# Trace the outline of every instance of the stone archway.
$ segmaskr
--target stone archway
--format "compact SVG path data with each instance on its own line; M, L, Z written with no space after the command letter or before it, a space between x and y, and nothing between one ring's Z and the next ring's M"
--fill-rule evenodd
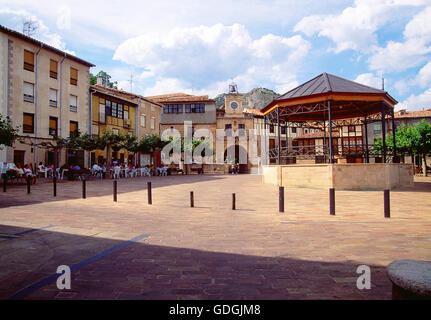
M228 158L228 150L232 150L230 149L232 148L236 149L231 153L235 155L235 159L233 159L235 163L239 163L240 155L240 153L245 153L246 163L241 164L240 162L239 168L239 172L242 173L247 173L249 172L248 161L248 154L246 149L245 149L241 146L236 144L236 145L229 146L231 147L225 149L224 156L224 162L229 164L231 163Z

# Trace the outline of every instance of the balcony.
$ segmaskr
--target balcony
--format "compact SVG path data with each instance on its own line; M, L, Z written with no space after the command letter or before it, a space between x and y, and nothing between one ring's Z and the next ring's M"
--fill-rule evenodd
M53 107L57 107L57 101L55 100L49 100L49 106Z
M70 106L70 111L73 112L77 112L77 106L71 105Z

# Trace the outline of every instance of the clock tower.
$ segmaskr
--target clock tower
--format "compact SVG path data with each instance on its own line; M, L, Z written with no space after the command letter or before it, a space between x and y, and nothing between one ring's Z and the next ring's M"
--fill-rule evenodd
M232 82L229 86L229 91L225 96L225 116L233 115L234 116L242 115L243 113L243 106L242 101L243 95L238 92L237 84L233 83Z

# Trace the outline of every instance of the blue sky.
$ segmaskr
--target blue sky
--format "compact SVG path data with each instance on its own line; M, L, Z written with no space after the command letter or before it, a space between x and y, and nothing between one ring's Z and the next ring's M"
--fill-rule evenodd
M431 0L394 0L316 1L312 0L294 1L285 0L271 1L250 0L246 1L193 1L189 0L177 1L36 1L0 1L0 24L21 32L23 21L30 18L39 22L39 28L34 37L95 64L92 73L103 70L109 73L122 89L130 90L130 78L133 73L133 91L147 96L166 93L181 92L213 96L227 91L230 81L236 82L241 93L256 87L266 87L281 94L324 71L381 89L381 77L385 77L385 89L400 102L396 109L418 110L431 107L431 15Z

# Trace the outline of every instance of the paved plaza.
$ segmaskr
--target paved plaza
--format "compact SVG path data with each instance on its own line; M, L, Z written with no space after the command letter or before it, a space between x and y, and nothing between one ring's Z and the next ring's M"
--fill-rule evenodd
M391 299L391 285L385 274L385 267L394 260L403 259L431 260L431 178L415 177L415 186L391 191L391 219L383 218L383 191L336 191L336 216L329 216L328 189L286 188L286 212L278 214L278 187L261 183L261 177L256 175L190 175L125 179L118 180L118 202L113 202L113 180L87 180L87 199L81 199L81 182L60 181L57 186L57 198L52 197L52 183L39 183L32 187L30 196L26 192L26 186L9 186L6 193L0 192L0 299L29 299ZM72 267L71 290L58 290L56 284L56 271L59 264ZM356 288L357 267L364 264L370 266L372 287L368 291ZM152 181L153 205L147 205L147 181ZM195 207L190 209L189 192L194 191ZM232 193L236 193L236 210L232 211Z

